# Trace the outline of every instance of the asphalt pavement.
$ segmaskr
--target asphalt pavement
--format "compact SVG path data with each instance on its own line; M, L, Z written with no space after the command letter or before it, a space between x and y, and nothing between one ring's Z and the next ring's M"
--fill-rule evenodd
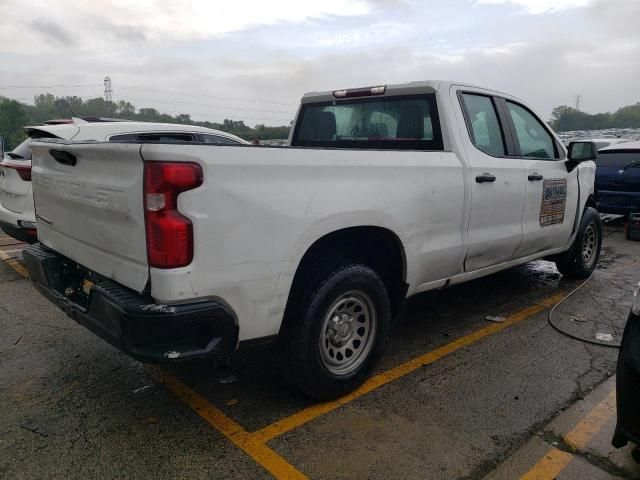
M72 321L37 293L24 276L19 244L0 236L0 412L0 478L117 478L188 479L271 478L366 479L589 478L640 478L629 448L616 451L606 445L614 420L613 386L617 349L589 343L561 334L546 322L550 308L581 283L564 280L550 262L538 261L465 284L413 297L394 328L388 346L371 379L354 394L334 402L316 404L285 387L278 377L272 347L265 346L236 353L229 368L216 368L210 363L190 363L167 367L152 367L130 359ZM640 280L640 243L625 240L620 223L606 226L601 264L591 280L557 310L557 324L575 337L591 340L599 333L610 334L614 345L619 339L630 305L633 288ZM500 322L488 321L486 316L499 317Z

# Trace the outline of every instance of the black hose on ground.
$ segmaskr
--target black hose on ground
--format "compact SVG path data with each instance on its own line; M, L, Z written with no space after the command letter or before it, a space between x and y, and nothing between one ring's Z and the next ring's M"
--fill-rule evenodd
M590 344L608 347L611 348L620 348L620 344L611 344L613 343L598 340L594 340L580 337L564 330L557 324L553 320L553 315L556 309L565 301L585 286L591 279L593 275L590 275L587 279L558 302L550 311L548 315L548 322L550 326L560 333L570 338Z

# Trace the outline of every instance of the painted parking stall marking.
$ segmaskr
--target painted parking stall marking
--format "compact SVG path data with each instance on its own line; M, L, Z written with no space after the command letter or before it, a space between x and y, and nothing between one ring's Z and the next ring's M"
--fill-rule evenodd
M26 245L6 235L0 235L0 261L7 263L12 268L17 272L24 277L28 277L28 273L24 265L19 260L21 257L22 251Z
M601 430L604 425L615 413L616 391L612 389L609 394L579 421L577 425L564 436L564 440L574 453L586 447L590 440ZM522 480L543 480L556 478L560 473L564 471L575 457L574 454L552 447L526 474L521 477Z
M549 297L538 303L510 315L501 323L496 323L482 328L370 378L360 388L349 394L336 400L313 405L254 432L249 432L169 372L159 369L154 369L158 378L176 398L180 400L210 425L223 435L277 479L307 479L306 475L298 470L283 457L266 444L277 437L355 400L419 369L494 334L498 333L547 309L563 298L563 292ZM557 469L562 470L570 461L571 454L556 449L545 457L546 462L538 468ZM4 260L22 276L27 277L28 273L22 262L9 258L0 248L0 259ZM580 429L569 438L580 438ZM525 478L554 478L533 476Z

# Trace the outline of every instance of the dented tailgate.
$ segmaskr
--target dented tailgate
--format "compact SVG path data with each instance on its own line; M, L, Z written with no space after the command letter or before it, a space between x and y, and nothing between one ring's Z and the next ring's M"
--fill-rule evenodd
M32 144L32 174L39 242L86 267L139 292L144 289L148 278L143 199L143 165L139 144L103 143L77 143L49 141L39 141Z

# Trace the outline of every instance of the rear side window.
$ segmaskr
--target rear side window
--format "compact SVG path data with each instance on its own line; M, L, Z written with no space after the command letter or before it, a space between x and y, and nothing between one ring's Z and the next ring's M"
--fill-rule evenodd
M11 151L4 154L15 160L31 160L32 158L31 152L29 146L30 142L35 139L46 138L60 138L52 133L42 130L28 128L27 133L29 137L21 143Z
M31 141L30 137L21 143L11 151L6 153L7 156L13 159L18 160L31 160L31 152L29 148L29 144Z
M552 136L538 119L531 113L520 105L507 101L507 105L508 111L515 127L516 139L520 147L520 152L522 157L530 157L544 159L553 159L558 157Z
M462 94L465 115L471 139L475 146L480 150L492 156L500 157L505 155L505 146L503 134L494 103L491 97L482 95L468 94Z
M616 150L618 151L610 150L612 151L599 152L598 157L595 164L600 167L611 167L620 169L636 165L640 166L640 150Z
M323 103L307 104L302 107L292 142L292 146L300 146L369 149L443 150L443 143L434 94L408 96L349 99Z
M178 132L160 132L158 133L135 133L114 135L109 138L109 141L114 142L151 142L170 143L195 142L195 134Z
M225 137L216 135L208 134L203 134L202 136L204 143L210 144L227 145L235 145L240 143L235 140Z

